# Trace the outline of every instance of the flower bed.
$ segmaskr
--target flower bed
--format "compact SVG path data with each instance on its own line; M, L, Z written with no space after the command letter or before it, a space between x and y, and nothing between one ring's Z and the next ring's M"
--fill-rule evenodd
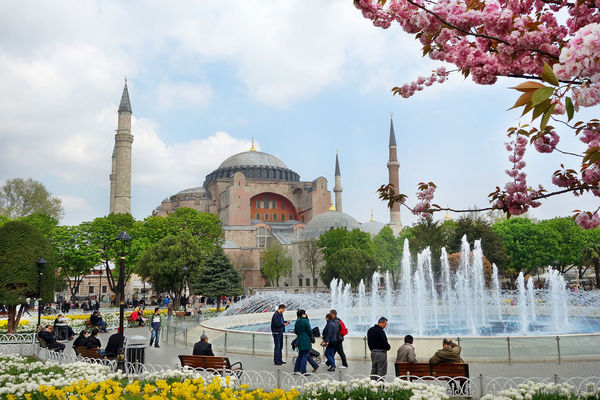
M561 384L547 383L535 383L531 381L525 384L520 384L515 387L500 391L494 395L485 395L480 400L600 400L600 387L593 383L588 383L585 391L579 391L573 386L565 383Z

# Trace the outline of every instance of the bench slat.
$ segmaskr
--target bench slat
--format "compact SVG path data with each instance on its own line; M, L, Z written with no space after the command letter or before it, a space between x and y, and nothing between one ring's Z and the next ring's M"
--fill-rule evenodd
M417 363L397 362L395 365L396 376L411 375L417 377L433 376L434 377L469 377L469 371L468 364L464 363L444 363L432 365L428 363Z

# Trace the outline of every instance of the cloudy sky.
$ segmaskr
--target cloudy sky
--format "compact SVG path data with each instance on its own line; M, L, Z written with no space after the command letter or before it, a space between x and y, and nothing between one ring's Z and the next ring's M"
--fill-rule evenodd
M391 96L390 88L429 73L441 64L420 57L420 47L413 37L395 27L385 30L373 27L352 5L352 0L242 1L163 2L155 1L44 1L28 2L4 0L0 4L0 182L17 177L37 179L62 200L66 211L62 224L74 224L108 214L111 157L124 76L127 76L133 111L132 213L137 220L147 217L162 199L186 188L198 186L226 157L249 149L252 136L260 150L275 155L307 181L325 175L332 189L336 148L340 158L345 211L361 222L367 221L373 208L376 220L387 222L390 214L377 198L376 189L387 180L387 149L390 113L393 113L398 145L401 190L413 201L418 181L434 181L438 186L436 203L457 208L486 207L488 194L508 180L503 171L510 167L504 147L506 128L517 123L518 113L505 111L513 104L517 93L508 89L516 83L506 80L490 87L477 86L456 75L442 85L436 84L408 100ZM526 156L529 183L550 186L551 173L563 163L576 168L576 163L559 155L542 156L530 150ZM538 218L570 215L572 210L596 208L592 197L553 199L531 213ZM560 149L580 152L583 146L571 138L563 137ZM417 221L405 208L401 213L405 225Z

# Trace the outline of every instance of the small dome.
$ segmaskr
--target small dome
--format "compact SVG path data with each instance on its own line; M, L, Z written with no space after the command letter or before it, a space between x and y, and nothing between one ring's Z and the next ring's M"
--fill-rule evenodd
M189 188L181 191L176 194L183 194L200 193L205 193L206 191L207 190L203 187L196 187L192 188Z
M385 224L381 222L377 221L369 221L361 224L359 229L364 232L368 233L372 236L374 236L378 234L385 226Z
M360 224L351 216L345 213L336 211L328 211L314 217L307 223L302 235L302 239L317 238L322 234L333 228L345 228L351 231L355 229L360 228Z
M263 166L287 169L289 168L280 160L276 157L269 154L257 151L248 151L240 153L231 156L221 163L218 169L237 167L242 166Z

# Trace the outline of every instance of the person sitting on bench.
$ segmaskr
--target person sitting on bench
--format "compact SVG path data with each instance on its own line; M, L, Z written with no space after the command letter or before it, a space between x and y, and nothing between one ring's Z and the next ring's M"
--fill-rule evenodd
M124 337L121 333L120 328L118 328L116 333L112 334L109 338L105 349L104 354L107 358L114 358L117 356L122 343L123 343L123 337Z
M73 343L73 347L85 347L87 342L88 334L87 330L82 330L79 335L75 340Z
M54 329L53 325L46 325L44 329L38 333L38 337L43 341L48 349L56 351L61 352L65 349L65 344L57 342L56 338L54 334Z
M105 351L101 349L101 343L99 339L97 338L99 331L99 329L95 328L91 331L91 335L88 338L86 342L86 347L92 349L98 349L101 356L104 356Z
M402 362L417 363L415 350L413 344L414 339L412 335L406 335L404 339L404 344L398 348L396 362Z
M103 320L102 316L101 316L99 311L95 311L91 314L90 319L90 323L92 327L98 327L98 329L104 331L102 332L107 332L106 325L106 324Z
M199 341L194 345L193 351L193 355L214 356L214 354L212 350L212 346L208 341L208 337L204 334L202 334Z
M461 347L457 344L452 342L452 340L448 338L443 338L443 348L437 351L429 360L429 364L448 363L464 363L463 359L460 356L461 351Z

